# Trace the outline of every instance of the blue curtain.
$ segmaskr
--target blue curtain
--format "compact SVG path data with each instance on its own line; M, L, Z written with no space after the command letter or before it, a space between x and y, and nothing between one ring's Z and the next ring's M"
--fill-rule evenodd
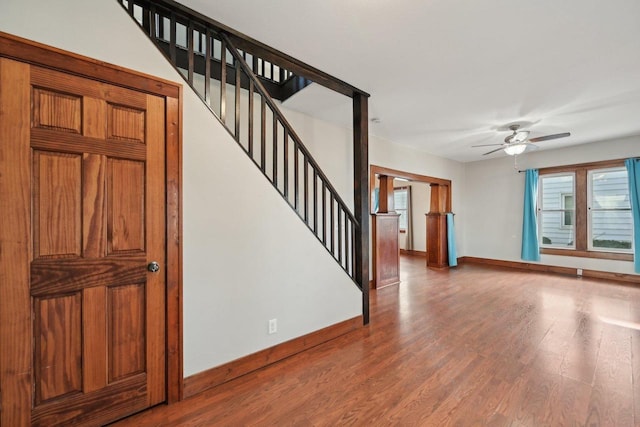
M625 165L627 170L628 176L630 199L632 213L633 217L634 253L634 270L636 273L640 273L640 159L635 159L625 159Z
M447 229L448 251L448 262L450 267L457 266L457 254L455 241L454 218L454 213L446 213L447 221Z
M526 169L525 182L524 202L523 217L522 242L521 259L529 261L539 261L540 257L538 235L538 230L536 218L537 191L538 181L538 169Z

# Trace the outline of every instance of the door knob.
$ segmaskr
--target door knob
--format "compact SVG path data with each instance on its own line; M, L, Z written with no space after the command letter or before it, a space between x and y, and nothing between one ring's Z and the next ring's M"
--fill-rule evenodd
M160 265L158 262L154 261L153 261L149 263L147 267L148 271L152 272L153 273L158 272L160 269Z

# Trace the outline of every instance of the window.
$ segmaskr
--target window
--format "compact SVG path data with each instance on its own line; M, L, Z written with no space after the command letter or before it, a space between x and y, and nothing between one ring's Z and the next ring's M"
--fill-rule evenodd
M538 204L539 208L539 224L541 240L541 247L552 247L570 249L575 248L575 230L574 226L575 206L574 200L575 186L575 173L564 173L562 174L541 175L539 179L539 188L540 187Z
M400 214L399 221L399 227L401 231L407 229L407 187L394 188L394 203L395 211Z
M622 160L544 169L539 169L538 202L538 223L541 253L549 254L611 259L632 260L633 224L630 206L627 173Z
M633 222L630 205L627 172L625 167L620 168L598 169L589 171L588 176L589 195L588 204L588 217L589 229L588 250L631 252L633 239Z

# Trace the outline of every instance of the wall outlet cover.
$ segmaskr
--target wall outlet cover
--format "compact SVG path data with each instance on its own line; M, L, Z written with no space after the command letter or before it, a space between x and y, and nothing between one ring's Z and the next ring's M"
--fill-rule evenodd
M269 334L273 334L277 332L277 319L270 319L268 322L268 332Z

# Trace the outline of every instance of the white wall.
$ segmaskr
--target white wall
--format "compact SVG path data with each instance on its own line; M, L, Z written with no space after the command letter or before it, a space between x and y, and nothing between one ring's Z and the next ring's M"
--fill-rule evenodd
M514 261L520 261L524 175L514 170L514 158L505 156L492 160L475 162L466 164L466 197L464 203L464 211L474 213L466 217L465 228L465 254L469 256ZM539 168L626 158L640 155L640 137L632 137L554 150L542 150L518 156L518 169ZM548 255L542 255L540 264L634 274L632 262Z
M190 375L361 314L361 294L357 288L277 193L190 89L184 91L183 141L184 149L184 375ZM179 76L115 1L91 0L82 1L66 0L3 0L0 4L0 30L94 58L183 83ZM273 335L267 335L267 321L277 317L279 332Z

